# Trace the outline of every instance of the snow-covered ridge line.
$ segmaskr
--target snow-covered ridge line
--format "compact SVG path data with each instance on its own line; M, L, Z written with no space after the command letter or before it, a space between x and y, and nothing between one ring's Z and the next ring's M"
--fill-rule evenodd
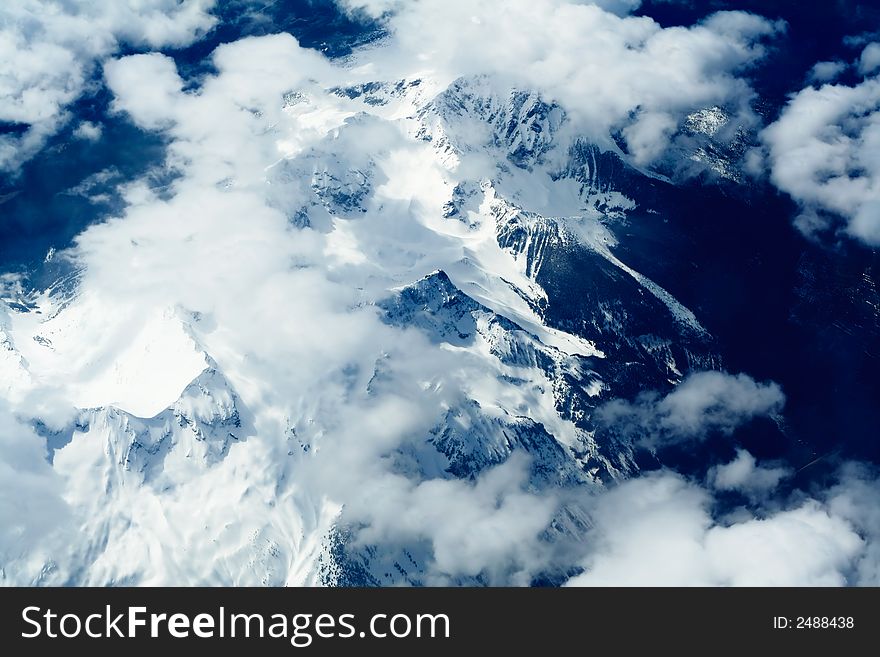
M485 76L442 81L422 73L393 82L367 79L364 70L328 68L282 36L223 46L201 88L184 91L172 60L156 54L123 59L108 68L111 88L135 122L169 140L169 164L179 175L161 197L137 182L127 190L130 205L121 216L86 230L69 252L52 255L81 267L73 281L39 295L34 309L11 309L0 327L3 359L14 400L51 387L57 418L22 407L48 442L52 471L59 479L78 536L27 578L45 583L395 584L517 582L564 577L565 567L515 555L522 573L496 571L506 557L480 554L462 563L443 556L450 540L437 513L476 514L467 531L522 518L520 542L533 552L579 540L590 523L584 510L567 498L637 472L631 444L601 435L592 413L614 395L676 383L707 356L694 315L612 254L614 223L637 206L625 187L642 175L613 153L586 142L558 104ZM128 83L148 72L169 96L155 109ZM253 60L274 69L270 92L252 86ZM647 331L648 320L666 308L678 323Z

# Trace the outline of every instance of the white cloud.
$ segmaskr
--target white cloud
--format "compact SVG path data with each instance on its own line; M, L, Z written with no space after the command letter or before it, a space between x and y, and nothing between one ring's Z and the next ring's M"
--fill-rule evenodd
M41 571L53 556L53 548L59 547L56 538L70 527L71 512L63 500L63 481L46 461L46 441L18 419L4 401L0 398L0 581L39 581Z
M412 75L416 66L449 79L464 75L494 74L525 88L537 90L563 105L581 131L610 147L609 132L622 130L634 160L647 165L664 152L670 132L691 112L709 106L724 105L744 124L755 122L749 106L754 92L737 74L764 56L763 41L785 27L746 12L717 12L695 26L663 28L648 17L617 16L594 3L573 3L560 0L512 0L483 2L424 0L404 3L354 2L375 14L392 10L388 23L393 36L386 47L388 60L372 52L376 65L407 67ZM636 5L632 2L615 2L615 10Z
M779 412L784 402L784 396L779 386L773 382L761 384L745 374L730 375L722 372L709 371L696 373L688 377L659 403L657 409L661 418L660 422L662 427L684 435L698 435L711 428L729 433L740 424L755 417Z
M875 42L867 45L862 52L860 56L858 65L860 73L864 75L870 75L875 73L880 66L880 42Z
M771 415L781 411L785 398L777 383L760 383L745 374L732 375L714 370L691 374L663 398L655 393L644 393L633 402L614 400L597 409L597 417L606 425L625 435L632 435L645 445L654 446L702 438L714 430L728 435L742 424L756 417Z
M634 159L646 164L663 151L671 125L696 108L726 104L746 122L752 120L748 104L752 94L747 84L735 76L738 70L755 62L764 54L760 42L782 26L742 12L719 13L694 27L664 29L649 19L626 16L641 3L636 0L605 0L601 2L570 2L551 0L484 3L423 1L402 3L391 0L354 0L344 5L377 16L390 12L389 22L395 35L386 66L402 75L418 71L400 71L401 67L426 67L454 76L486 72L515 76L522 84L540 89L564 102L597 138L606 138L609 129L626 129ZM0 32L0 53L6 66L0 88L0 120L21 123L28 128L19 136L5 135L0 142L0 167L11 170L33 155L68 118L66 107L84 91L96 63L116 51L120 43L151 49L186 45L207 31L216 21L209 13L215 0L158 0L56 5L45 0L28 0L22 3L6 3L0 11L6 25ZM509 35L503 42L493 37L502 32Z
M173 58L157 53L130 56L122 60L110 60L104 67L104 74L108 85L115 95L114 107L118 110L128 112L135 123L147 129L159 129L167 125L173 118L173 114L182 91L183 83L179 76Z
M403 8L406 3L402 0L337 0L337 4L351 13L363 12L373 18L379 18ZM641 7L641 0L572 0L571 4L580 4L597 6L607 11L621 15L627 14Z
M90 141L96 141L100 139L103 129L102 125L99 123L87 121L81 121L72 134L75 138Z
M816 83L826 83L834 80L846 70L847 64L841 61L822 61L814 65L808 75L808 81Z
M96 62L111 54L124 42L135 47L156 48L186 45L214 25L214 18L208 13L214 4L213 0L192 0L181 3L176 0L111 0L83 3L69 2L61 3L44 0L24 0L0 4L0 121L22 124L27 127L21 136L0 136L0 169L12 170L29 158L68 120L67 106L82 94L88 84Z
M842 223L846 232L871 246L880 245L880 156L880 79L874 77L852 87L840 84L804 89L793 96L777 121L763 131L763 141L767 149L772 181L777 187L791 195L801 206L801 213L795 223L807 234L836 227Z
M588 538L590 552L582 564L587 571L569 581L570 586L837 586L847 583L853 565L865 555L866 543L852 524L819 501L807 500L764 517L750 517L728 524L713 518L710 511L712 499L708 492L673 473L661 472L626 482L598 498L593 515L595 526Z
M338 5L350 13L355 13L362 12L373 18L378 18L391 11L399 9L402 4L402 0L342 0L337 2Z
M768 467L758 465L756 459L746 450L738 449L736 458L729 463L715 467L708 473L708 480L716 490L733 490L742 492L748 496L758 498L772 492L784 478L791 477L793 473L791 469L783 467Z
M839 482L826 493L827 504L833 514L844 519L853 525L866 540L866 549L855 564L857 583L866 586L880 586L880 482L875 469L863 464L849 463L842 469Z
M473 483L460 480L433 479L416 484L404 477L393 478L386 474L361 482L362 489L358 495L351 496L348 510L351 518L370 523L360 536L361 541L380 543L390 540L427 538L432 543L433 559L430 577L433 583L449 582L448 577L463 575L474 577L482 573L493 583L528 585L531 574L549 562L546 545L540 543L539 538L551 521L557 504L552 494L537 495L527 492L527 459L516 453L504 463L490 470Z

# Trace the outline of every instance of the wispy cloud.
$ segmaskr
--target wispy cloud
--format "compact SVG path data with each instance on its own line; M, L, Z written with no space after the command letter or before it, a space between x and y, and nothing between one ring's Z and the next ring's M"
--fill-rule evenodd
M601 423L647 447L656 447L705 438L711 432L730 434L739 426L756 417L767 416L780 412L786 399L781 389L775 382L761 383L744 374L733 375L715 371L693 373L664 397L653 391L642 393L635 401L614 400L597 409L597 417Z

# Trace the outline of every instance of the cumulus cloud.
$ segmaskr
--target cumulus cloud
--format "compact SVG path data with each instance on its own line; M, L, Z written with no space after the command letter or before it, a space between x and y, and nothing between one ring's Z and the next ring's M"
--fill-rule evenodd
M808 81L815 83L825 83L833 81L847 69L847 63L840 61L822 61L813 66L808 75Z
M737 427L754 418L781 412L785 399L782 389L775 382L761 383L744 374L733 375L715 371L692 373L664 398L655 392L642 393L635 401L614 400L597 409L597 418L605 425L624 435L632 437L644 445L654 447L703 438L711 432L732 433Z
M19 2L5 2L0 8L0 121L23 127L19 134L6 134L0 137L0 170L12 170L35 153L68 119L67 106L82 94L89 83L96 62L115 52L121 43L152 49L186 45L209 29L215 21L209 13L214 0L191 0L183 3L172 0L73 2L56 3L45 0L26 0Z
M851 499L844 494L831 504L815 499L808 499L766 516L751 516L728 522L712 516L712 496L707 490L665 470L625 482L599 498L592 516L596 524L589 536L590 552L583 562L585 572L569 581L570 586L632 585L705 586L835 586L869 581L851 579L852 569L872 549L855 526L837 507L845 507ZM864 513L866 506L860 505L852 514Z
M754 457L746 450L738 449L736 458L732 462L714 467L708 474L708 480L716 490L729 490L738 491L750 497L758 498L774 491L781 481L792 476L794 472L788 467L770 467L759 465Z
M105 64L105 79L115 98L113 108L128 114L135 123L148 130L167 129L174 140L170 147L169 166L186 171L188 179L211 184L232 177L242 186L265 178L267 168L280 161L283 155L278 143L285 141L292 144L322 137L330 129L340 125L346 114L331 110L313 126L304 120L300 126L283 120L283 93L311 84L308 79L327 77L331 66L320 53L300 47L291 35L284 33L267 37L245 39L219 47L213 54L213 62L221 74L208 78L198 93L185 93L173 59L158 53L131 56ZM312 117L318 119L320 114L312 107ZM286 125L288 134L278 132Z
M875 42L867 45L861 53L858 64L859 72L865 75L870 75L876 72L880 65L880 42Z
M73 133L73 138L82 139L88 141L95 141L99 140L103 132L102 124L88 121L82 121L77 126Z
M397 9L402 5L401 0L342 0L336 3L350 13L355 13L362 12L371 17L376 18L381 17L387 13Z
M578 124L578 129L612 148L609 132L621 133L633 159L640 164L649 164L663 153L675 128L689 112L711 106L724 106L744 124L755 123L749 105L754 93L739 73L763 58L765 41L785 26L745 12L720 12L693 26L663 28L650 18L619 15L606 9L623 10L637 6L635 2L587 3L558 0L483 2L424 0L402 3L356 1L348 4L378 14L391 13L387 20L392 34L386 63L377 55L377 63L420 68L451 79L463 75L495 74L525 88L538 90L563 105Z
M135 123L147 129L160 129L171 121L184 84L177 73L177 69L173 59L158 53L131 56L121 60L112 60L105 65L104 74L108 85L115 95L114 107L118 110L127 112Z
M424 538L430 541L432 548L431 580L435 583L447 583L452 576L484 576L489 582L527 585L540 566L548 564L547 547L539 541L552 519L558 503L552 493L538 495L528 492L527 458L516 453L504 463L488 471L474 482L435 478L417 484L403 477L395 481L386 475L368 479L359 495L349 495L350 502L347 511L352 519L369 522L359 539L367 543L381 543L389 540L408 541Z
M802 207L795 224L808 235L842 226L845 232L871 246L880 245L880 160L877 156L880 148L880 79L874 77L852 87L840 84L804 89L793 96L777 121L763 131L763 140L767 150L772 180L775 185L792 196Z
M842 468L838 483L830 489L825 496L831 513L844 519L858 529L866 541L866 548L854 565L857 583L866 586L880 586L880 480L874 467L863 464L849 463Z

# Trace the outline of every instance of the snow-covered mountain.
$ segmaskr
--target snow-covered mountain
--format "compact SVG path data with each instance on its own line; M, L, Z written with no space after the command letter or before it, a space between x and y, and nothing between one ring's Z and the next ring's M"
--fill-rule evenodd
M272 143L282 155L247 183L234 174L219 180L211 194L234 194L243 185L258 185L268 208L285 216L288 236L314 235L327 279L351 290L348 312L367 317L376 334L357 362L329 356L321 376L312 364L299 373L296 361L270 364L295 385L263 393L261 354L244 352L212 312L176 302L119 307L75 274L46 288L8 287L2 307L2 379L6 398L23 401L17 416L46 438L53 470L64 483L63 499L73 512L74 533L45 562L18 570L16 581L46 583L375 584L561 582L578 569L564 558L591 525L578 495L637 473L632 445L603 432L592 412L606 401L648 390L669 390L691 371L720 367L710 337L692 311L616 255L616 228L640 202L632 192L657 183L659 174L634 167L611 139L599 144L579 133L561 106L534 92L478 75L445 83L426 77L327 86L309 80L251 112L268 126L256 147ZM383 492L359 490L370 474L353 471L368 457L394 485L443 495L481 498L502 465L523 473L504 483L535 509L530 531L547 550L498 565L477 557L465 567L443 556L442 540L423 527L390 527L389 512L361 508ZM382 407L404 395L416 418L366 454L344 455L361 436L356 409ZM727 118L712 106L689 117L681 130L708 136L692 152L704 159ZM49 419L25 401L48 386L71 411ZM271 302L293 307L290 322L310 322L295 297ZM295 268L314 269L308 254L280 253ZM253 299L228 299L247 325ZM314 473L329 469L352 486L320 483ZM203 144L182 141L176 146L198 161ZM217 257L260 258L258 244L249 250ZM226 276L222 262L217 269L197 269L200 277ZM70 258L75 269L83 255L58 253L54 263ZM354 417L333 418L341 405L355 409ZM136 259L139 236L125 237ZM727 176L728 159L712 165ZM231 228L234 245L246 227Z
M878 168L870 157L878 111L878 45L862 32L871 3L845 0L846 11L737 2L692 3L561 0L313 0L307 3L144 0L90 5L33 0L0 6L0 40L17 46L0 68L0 427L0 584L419 585L878 584L877 368L880 338L876 251Z

